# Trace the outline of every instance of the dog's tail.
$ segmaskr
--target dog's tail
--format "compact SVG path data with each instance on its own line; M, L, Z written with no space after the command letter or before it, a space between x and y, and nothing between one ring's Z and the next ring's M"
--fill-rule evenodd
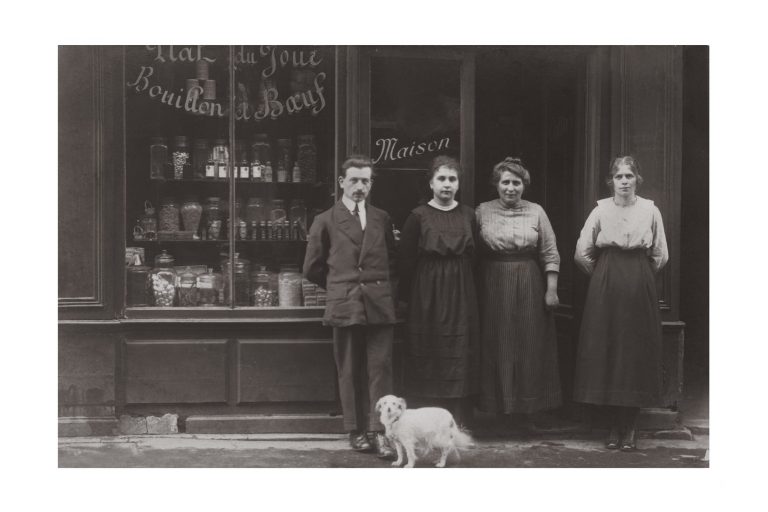
M470 431L464 428L459 427L454 421L452 421L451 428L451 435L454 440L454 445L458 448L466 448L474 446L475 444L474 440L471 435Z

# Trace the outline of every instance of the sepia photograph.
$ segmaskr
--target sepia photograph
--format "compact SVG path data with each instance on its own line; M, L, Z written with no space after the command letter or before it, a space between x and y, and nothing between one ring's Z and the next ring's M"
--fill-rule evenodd
M59 466L84 467L708 467L709 429L708 236L709 48L701 45L542 46L478 45L156 45L130 46L62 45L58 47L58 117Z
M765 366L764 306L762 167L766 112L762 17L743 0L719 7L681 2L579 2L446 4L435 2L266 2L102 3L75 1L65 4L22 3L6 9L3 103L7 227L4 262L3 428L11 507L39 510L348 510L610 510L749 509L759 502Z

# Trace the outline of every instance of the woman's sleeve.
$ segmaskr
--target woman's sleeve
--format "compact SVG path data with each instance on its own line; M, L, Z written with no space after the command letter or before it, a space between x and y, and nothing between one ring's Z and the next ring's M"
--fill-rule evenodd
M653 235L653 240L650 252L651 252L650 256L653 264L654 271L659 272L665 265L669 259L669 255L662 218L658 208L654 206L653 223L652 227Z
M596 243L597 236L600 230L599 221L598 208L596 207L589 215L582 229L578 240L576 246L574 258L575 262L580 269L588 275L591 275L594 270L595 263Z
M539 208L538 223L539 221L539 239L538 243L539 259L544 272L559 272L560 264L560 258L556 243L556 236L546 213L543 208Z
M413 277L415 271L418 248L421 229L420 224L420 217L415 213L411 213L404 224L398 249L398 267L399 275L398 298L400 301L409 302Z

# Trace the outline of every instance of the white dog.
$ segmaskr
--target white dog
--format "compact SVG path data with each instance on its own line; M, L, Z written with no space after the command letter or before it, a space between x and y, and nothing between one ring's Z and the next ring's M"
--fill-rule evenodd
M405 467L414 467L417 458L416 454L417 448L422 456L434 449L440 449L441 455L435 467L444 467L449 453L454 452L460 457L458 449L473 446L472 437L459 428L450 412L442 408L432 407L413 409L407 409L405 399L391 395L387 395L377 400L376 411L380 413L380 421L384 425L387 438L393 443L397 451L397 460L391 464L399 467L403 462L403 452L407 453L407 463Z

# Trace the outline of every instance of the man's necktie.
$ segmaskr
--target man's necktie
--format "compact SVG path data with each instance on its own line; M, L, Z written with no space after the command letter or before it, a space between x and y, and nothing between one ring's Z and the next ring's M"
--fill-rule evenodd
M355 207L352 213L359 226L360 226L362 230L362 224L360 216L359 205L358 203L355 203Z

